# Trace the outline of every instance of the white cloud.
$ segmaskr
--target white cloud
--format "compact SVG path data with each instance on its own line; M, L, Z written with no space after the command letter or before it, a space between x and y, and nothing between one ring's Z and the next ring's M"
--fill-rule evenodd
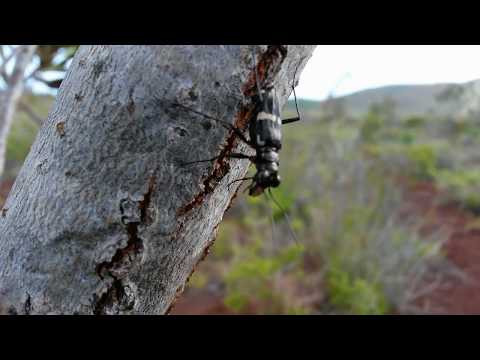
M301 75L299 85L296 90L298 96L303 98L318 99L324 99L330 92L341 95L369 88L397 84L423 84L447 82L460 83L480 78L480 46L476 45L465 46L461 45L319 45Z

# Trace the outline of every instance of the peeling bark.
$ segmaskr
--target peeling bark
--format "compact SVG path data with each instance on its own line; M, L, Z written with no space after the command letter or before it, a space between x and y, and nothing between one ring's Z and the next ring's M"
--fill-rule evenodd
M0 221L0 307L6 313L31 314L165 314L180 294L197 263L206 256L220 222L236 191L236 187L226 187L230 182L245 175L249 161L226 158L230 152L250 152L232 133L213 121L173 106L177 102L245 129L253 111L252 95L256 93L251 46L81 46L61 87L55 104L39 134L5 204ZM299 65L298 75L313 51L314 46L255 46L260 82L269 81L275 83L282 105L287 101L295 68ZM219 156L217 161L186 166L181 163Z

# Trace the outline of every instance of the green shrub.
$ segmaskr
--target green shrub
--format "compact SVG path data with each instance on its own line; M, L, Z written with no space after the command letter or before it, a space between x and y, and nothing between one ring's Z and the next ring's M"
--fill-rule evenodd
M427 144L418 144L410 146L407 150L407 157L411 163L413 174L421 179L433 179L437 171L438 159L437 153L435 148Z
M208 282L208 277L202 272L201 272L198 271L193 273L189 281L189 285L194 288L200 288L198 289L205 287Z
M426 123L427 120L423 117L417 116L413 116L406 119L405 119L404 123L407 128L418 128L423 127Z
M39 127L23 114L17 114L14 121L10 132L8 136L6 154L7 159L22 163L26 157L35 138Z
M413 132L409 131L404 131L399 134L398 140L403 144L409 145L410 144L414 143L414 142L416 138Z
M7 166L5 171L8 176L15 177L18 171L22 165L25 159L28 154L37 134L39 126L30 119L25 112L17 110L15 114L11 129L7 139L6 154ZM41 96L27 93L22 95L21 101L30 106L31 109L41 118L45 119L53 102L54 98L50 96Z
M249 295L238 291L232 290L230 290L227 294L224 299L224 303L227 307L236 312L240 312L245 310L249 303L250 299Z
M330 295L330 302L340 310L349 313L360 315L382 315L388 313L390 309L388 302L382 289L380 284L369 282L368 280L353 276L342 268L332 265L327 273L326 278L327 288Z
M440 189L447 191L450 198L459 201L468 208L474 211L478 211L480 208L480 169L459 169L457 170L442 170L437 172L435 179Z
M296 263L300 260L304 250L301 246L293 245L283 249L278 254L269 256L263 254L262 250L257 247L253 249L244 248L239 250L238 258L234 260L224 277L226 289L225 305L237 312L245 310L246 306L252 302L266 306L262 309L267 312L276 312L280 313L286 311L287 306L281 294L276 291L272 285L274 276L287 267ZM241 250L245 250L242 255Z
M241 231L238 224L230 220L224 220L220 226L220 230L212 247L212 257L219 260L228 260L233 256L234 252L233 244L235 244L235 237L238 232Z
M340 311L355 314L385 314L394 308L400 309L408 304L417 284L411 281L415 274L423 272L429 265L431 261L441 258L441 254L433 251L434 247L428 248L421 246L426 240L419 236L417 229L419 225L414 223L403 225L399 212L403 203L403 194L385 174L384 163L375 160L367 161L362 157L362 153L357 151L357 157L342 164L338 171L342 173L345 181L339 182L336 176L320 184L322 191L314 206L313 216L316 220L308 231L308 251L320 254L326 273L325 280L330 304ZM401 154L405 152L405 146L397 144L394 148ZM429 241L438 245L440 239L434 234ZM418 155L420 165L424 158Z
M360 136L363 141L367 142L371 142L375 140L377 135L383 127L384 123L384 119L376 113L370 112L365 118L362 123L360 129Z

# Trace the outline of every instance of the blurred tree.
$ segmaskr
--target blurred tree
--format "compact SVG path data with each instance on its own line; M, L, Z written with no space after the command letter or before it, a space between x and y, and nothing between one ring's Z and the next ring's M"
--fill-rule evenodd
M351 73L347 73L339 79L335 85L331 88L323 106L324 110L324 116L325 120L329 121L333 121L343 119L347 114L344 97L338 97L335 95L337 90L343 83L343 82L351 77Z
M452 84L447 86L446 87L446 88L437 94L435 96L436 101L441 102L454 102L459 100L463 94L466 88L462 85Z
M0 178L2 176L5 164L6 141L9 133L18 101L23 91L24 85L24 78L27 67L32 59L34 53L37 47L36 45L22 45L11 49L7 55L1 46L0 57L1 57L0 72L1 77L4 83L4 89L1 94L0 103ZM9 74L8 67L9 63L13 63L12 69Z
M390 122L396 120L396 114L397 104L393 98L387 95L382 101L374 103L369 107L369 113L382 117L385 121Z
M323 108L324 113L323 116L326 121L337 121L343 119L347 116L347 112L345 104L345 98L339 98L329 97L324 101Z
M78 48L78 45L39 45L37 48L36 55L38 58L36 68L29 76L33 79L42 83L51 88L59 88L69 64L75 53ZM55 78L48 80L44 77L52 74L56 75Z
M43 120L29 105L20 99L25 87L32 86L39 82L50 88L58 88L64 76L70 61L78 47L77 45L22 45L16 46L4 45L0 45L0 77L1 81L0 106L0 179L4 170L6 142L12 123L14 114L17 109L23 111L36 123L41 125ZM52 74L56 77L52 79L48 79Z

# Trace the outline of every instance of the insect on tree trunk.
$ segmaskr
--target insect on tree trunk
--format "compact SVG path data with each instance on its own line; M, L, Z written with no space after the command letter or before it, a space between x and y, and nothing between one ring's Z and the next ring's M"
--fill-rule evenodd
M6 59L2 64L1 74L7 86L6 90L4 91L0 100L0 178L2 177L5 165L6 145L9 132L12 124L13 118L19 99L22 94L24 86L24 77L25 71L31 60L37 47L36 45L21 45L14 51L16 51L14 55L12 54L15 62L10 76L7 75L4 67L9 62Z
M165 314L180 293L196 265L207 254L219 224L239 185L228 187L229 183L245 175L249 160L227 158L229 153L248 151L233 133L213 121L172 105L178 103L244 128L253 109L252 95L256 93L252 47L256 52L256 64L260 83L273 82L278 90L281 106L285 103L291 91L292 80L296 67L299 75L315 46L81 46L60 89L55 105L41 129L0 215L0 301L4 312L18 314ZM216 161L184 166L186 162L219 156Z

